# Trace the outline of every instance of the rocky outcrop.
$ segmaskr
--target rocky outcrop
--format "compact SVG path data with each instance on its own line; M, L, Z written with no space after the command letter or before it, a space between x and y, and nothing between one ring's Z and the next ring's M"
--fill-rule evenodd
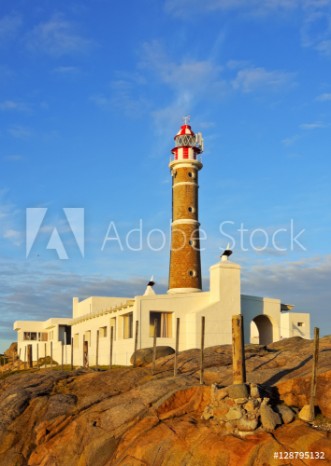
M307 376L305 377L298 377L278 383L277 386L281 399L287 404L302 408L305 405L309 403L311 381L311 377ZM318 375L317 381L316 400L316 404L324 416L331 419L331 370ZM331 357L331 351L330 353L330 359Z
M6 351L5 349L4 355L8 358L12 360L15 360L17 356L17 343L15 342L14 341Z
M116 368L106 371L80 370L68 371L41 369L4 374L0 379L0 466L27 465L44 466L161 465L255 465L278 465L282 463L273 457L274 451L323 451L326 458L331 459L330 433L325 430L317 429L299 419L289 419L300 407L301 394L298 385L295 399L287 400L285 395L290 396L289 386L281 393L280 384L292 381L291 377L306 379L311 371L311 341L282 342L282 347L248 347L246 362L250 391L247 397L228 409L221 402L218 408L246 434L244 440L233 431L229 432L216 418L202 419L202 415L212 403L211 389L207 382L216 378L222 381L217 396L220 402L230 398L227 386L231 385L231 348L227 346L208 348L206 352L205 385L199 385L199 351L195 350L181 353L178 358L179 377L173 378L173 355L158 359L154 375L150 366L132 368ZM267 405L281 418L283 424L269 432L262 429L262 398L269 398ZM319 379L331 370L331 339L321 339ZM291 459L286 462L295 466L304 463L299 459ZM257 429L251 430L256 422L255 409L260 412ZM290 408L276 398L278 389L281 397ZM313 466L317 461L308 459L305 464ZM324 403L331 403L328 390ZM277 425L278 418L271 415ZM246 414L239 418L237 413ZM267 409L263 416L268 416Z

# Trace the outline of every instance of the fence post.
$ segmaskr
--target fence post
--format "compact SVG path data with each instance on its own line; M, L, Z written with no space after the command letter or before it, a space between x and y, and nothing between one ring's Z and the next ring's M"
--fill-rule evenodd
M314 349L313 356L312 377L310 395L310 404L309 402L310 410L310 419L311 421L315 419L315 400L316 396L317 376L317 372L319 352L319 328L315 327L314 330Z
M113 354L113 347L114 331L114 327L112 326L110 326L110 352L109 354L110 358L109 362L109 366L110 370L112 368Z
M88 368L88 341L85 341L85 335L83 335L83 366L84 368Z
M39 342L37 343L36 354L37 364L37 368L40 368L39 363Z
M178 376L177 375L178 356L179 348L179 344L180 326L180 318L176 318L176 337L175 348L174 367L174 377Z
M155 369L156 357L156 353L157 335L157 319L154 319L154 327L153 344L153 357L152 372L154 375Z
M27 346L25 346L24 351L24 369L26 369L26 364L27 366L26 362L27 350Z
M140 321L136 320L135 331L134 349L133 363L133 367L136 367L136 361L137 357L136 354L138 347L138 336L139 326L139 322Z
M74 350L73 337L71 339L71 370L73 370L73 352Z
M99 361L99 330L97 330L96 335L96 369L98 369Z
M28 368L32 368L33 366L33 359L32 348L32 344L28 344L30 345L27 345L27 356Z
M205 316L202 316L201 319L201 343L200 362L200 383L201 385L205 382L203 382L204 368L204 350L205 330Z
M53 368L53 343L51 340L50 345L50 356L51 360L50 363L51 368Z
M233 384L245 384L246 382L245 354L244 344L243 327L243 317L240 313L240 315L232 315L232 344L233 366Z

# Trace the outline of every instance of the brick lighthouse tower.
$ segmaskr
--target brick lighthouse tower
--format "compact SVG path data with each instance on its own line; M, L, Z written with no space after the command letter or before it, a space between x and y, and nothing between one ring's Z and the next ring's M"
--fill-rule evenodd
M172 150L173 158L169 165L172 177L172 213L169 279L169 293L180 293L201 291L201 270L198 209L198 172L203 166L198 156L203 150L203 142L201 134L194 134L189 123L189 117L184 117L184 123L174 138L175 146Z

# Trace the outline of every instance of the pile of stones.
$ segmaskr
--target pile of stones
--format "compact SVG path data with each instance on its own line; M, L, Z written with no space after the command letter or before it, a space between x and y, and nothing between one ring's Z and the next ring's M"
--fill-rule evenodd
M223 427L227 434L236 434L242 437L250 434L258 429L268 432L272 432L278 425L287 424L293 421L295 417L294 411L289 407L278 400L276 395L266 388L256 384L240 384L223 387L213 384L211 387L211 399L210 403L205 409L201 418L207 421L211 419L217 424Z

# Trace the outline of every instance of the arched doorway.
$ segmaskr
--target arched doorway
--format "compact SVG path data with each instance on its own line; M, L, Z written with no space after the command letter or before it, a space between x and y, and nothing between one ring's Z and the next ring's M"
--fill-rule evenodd
M273 342L273 328L272 323L269 317L265 315L259 315L252 320L251 325L250 334L251 332L251 343L265 345L269 344Z

